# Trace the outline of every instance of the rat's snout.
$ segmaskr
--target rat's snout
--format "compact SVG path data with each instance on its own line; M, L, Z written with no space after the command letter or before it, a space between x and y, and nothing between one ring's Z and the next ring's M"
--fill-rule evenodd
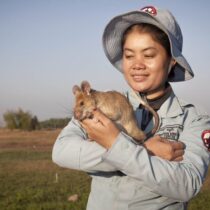
M74 110L74 117L79 120L80 120L82 116L82 112L78 110Z
M86 118L91 118L89 119L93 118L93 114L92 111L88 111L87 109L87 111L83 111L79 110L75 109L77 110L74 110L74 115L75 119L79 120L80 121L81 121Z

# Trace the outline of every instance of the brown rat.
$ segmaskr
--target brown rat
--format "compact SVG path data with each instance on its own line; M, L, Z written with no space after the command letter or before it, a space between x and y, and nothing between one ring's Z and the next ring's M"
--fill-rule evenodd
M77 120L81 121L87 118L92 118L93 116L92 112L96 109L98 109L105 115L114 122L115 122L118 127L132 137L138 142L142 142L149 136L155 133L158 127L159 119L157 113L143 101L140 102L150 111L151 111L155 118L155 125L151 132L147 135L137 126L137 122L135 116L132 106L124 95L116 91L110 91L104 92L93 90L90 85L87 81L83 81L80 87L76 85L73 88L73 92L75 96L74 116Z

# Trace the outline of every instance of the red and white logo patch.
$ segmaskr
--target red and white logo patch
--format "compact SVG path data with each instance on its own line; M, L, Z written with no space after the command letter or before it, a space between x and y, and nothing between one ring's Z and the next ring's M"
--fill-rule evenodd
M145 6L147 7L143 7L141 10L150 14L154 16L157 14L157 9L156 11L155 7L151 6Z
M201 135L204 144L208 149L209 152L210 150L210 130L206 130L202 132L202 137Z

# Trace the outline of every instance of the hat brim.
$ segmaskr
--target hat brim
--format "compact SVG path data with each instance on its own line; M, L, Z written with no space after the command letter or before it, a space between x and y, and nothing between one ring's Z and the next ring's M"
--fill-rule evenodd
M104 31L103 36L103 45L105 53L110 62L121 72L123 72L122 67L122 54L123 56L122 47L122 41L123 35L127 29L131 26L136 24L143 23L151 24L157 27L166 33L168 37L170 42L171 50L172 57L176 60L176 64L173 69L173 73L168 79L169 82L185 81L190 79L194 77L194 74L190 66L187 61L182 54L180 49L176 46L177 41L173 35L154 17L149 14L145 12L139 11L134 11L132 12L126 13L122 15L117 16L110 21L107 25Z

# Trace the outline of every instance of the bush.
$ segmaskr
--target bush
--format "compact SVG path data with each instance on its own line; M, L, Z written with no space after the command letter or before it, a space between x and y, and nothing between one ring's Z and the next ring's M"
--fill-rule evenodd
M3 115L5 123L6 123L6 127L10 129L18 129L30 131L32 130L43 129L53 129L62 128L66 126L70 120L72 118L53 118L43 121L39 122L36 116L31 116L33 115L29 112L25 112L21 109L16 110L18 111L8 111Z
M3 115L5 123L6 123L6 127L10 129L14 129L29 130L35 130L39 128L39 124L38 120L36 116L32 116L29 112L25 112L21 109L16 110L18 111L8 111Z
M51 118L51 119L40 122L40 127L44 129L53 129L62 128L66 126L70 120L70 118L61 118L55 119L57 118Z

